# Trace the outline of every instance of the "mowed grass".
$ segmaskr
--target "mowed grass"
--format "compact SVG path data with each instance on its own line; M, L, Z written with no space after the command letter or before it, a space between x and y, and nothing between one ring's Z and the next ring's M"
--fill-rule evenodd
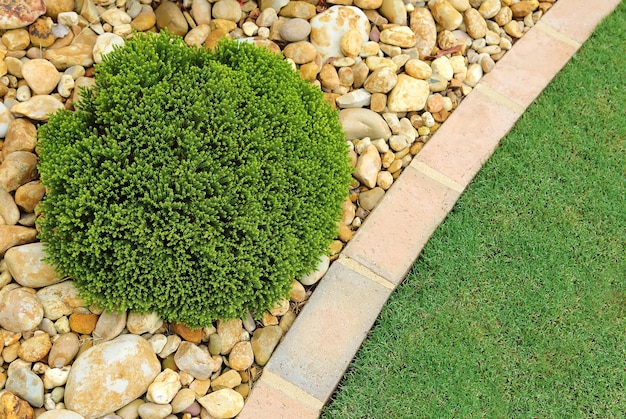
M512 418L626 417L626 59L626 6L625 2L597 28L596 32L517 123L432 237L404 283L394 292L324 413L323 418L458 418L467 417Z

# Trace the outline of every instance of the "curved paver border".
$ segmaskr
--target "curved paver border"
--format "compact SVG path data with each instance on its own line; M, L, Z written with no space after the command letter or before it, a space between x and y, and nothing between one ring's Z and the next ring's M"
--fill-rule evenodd
M453 207L457 199L517 120L591 34L599 22L619 5L621 0L605 0L598 2L583 0L559 0L533 28L508 52L463 101L401 175L322 279L319 285L264 369L238 418L245 419L317 418L324 405L328 401L392 291L401 283L431 235Z

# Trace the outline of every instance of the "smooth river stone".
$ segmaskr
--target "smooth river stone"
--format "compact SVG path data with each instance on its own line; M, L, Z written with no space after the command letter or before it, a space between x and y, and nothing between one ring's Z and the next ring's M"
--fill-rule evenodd
M310 19L311 31L310 38L311 42L316 48L321 57L323 62L332 57L337 58L345 57L341 50L341 40L344 35L352 29L356 30L360 33L363 43L369 41L370 23L367 17L361 9L351 6L334 6Z
M12 332L19 333L34 330L41 322L44 315L44 311L41 303L33 291L28 289L19 287L7 290L12 284L8 284L0 295L0 327Z
M34 95L47 95L52 92L56 88L61 77L61 75L53 64L49 61L45 59L33 59L24 63L22 67L22 74L32 91Z
M366 147L364 152L359 157L353 175L356 179L369 188L375 187L378 174L381 169L381 157L376 147L372 143Z
M388 96L388 109L392 112L403 112L418 111L424 108L430 92L429 85L426 81L416 79L410 76L404 74L400 74L396 85Z
M89 348L78 357L72 366L65 389L64 400L67 408L89 418L98 417L119 409L144 394L161 370L160 362L147 341L139 336L128 334Z
M53 63L58 70L64 70L70 67L77 65L87 68L92 66L94 62L93 57L93 51L98 35L91 29L85 27L73 40L70 45L58 48L46 50L43 57Z
M383 0L380 8L379 9L380 14L385 17L389 23L399 24L397 25L405 26L407 22L407 13L405 5L402 0Z
M37 236L37 232L36 229L17 225L0 225L0 257L4 255L6 251L12 247L34 242Z
M82 307L85 305L85 301L79 297L79 293L72 280L67 280L59 283L44 287L37 291L37 295L43 305L45 317L51 320L55 321L64 316L69 316L75 308Z
M63 280L63 277L57 274L52 266L43 260L46 256L43 243L37 242L14 247L8 250L5 255L5 261L10 272L15 281L24 287L39 288L55 284Z
M64 107L63 103L61 102L53 96L49 95L36 95L23 102L19 103L12 107L12 112L17 115L25 116L31 119L41 121L46 121L49 119L49 115Z
M244 404L244 400L243 396L234 390L230 389L220 389L198 399L198 401L207 411L212 418L219 419L227 419L235 417L243 408Z
M388 139L391 134L389 127L380 114L365 108L353 108L341 110L339 114L339 120L346 135L346 140L361 139L367 137L374 139L380 139L378 138Z
M0 30L13 29L25 27L29 25L46 12L46 3L42 0L0 0Z
M463 21L463 17L461 13L457 10L446 0L436 0L431 7L431 11L434 18L444 29L451 31L456 29L460 26Z

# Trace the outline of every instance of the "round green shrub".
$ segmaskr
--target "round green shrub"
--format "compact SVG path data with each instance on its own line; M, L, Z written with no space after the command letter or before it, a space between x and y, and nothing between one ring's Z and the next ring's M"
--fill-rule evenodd
M223 40L213 52L186 46L182 39L164 33L139 35L108 55L96 69L94 89L86 90L75 112L59 111L40 130L40 175L49 192L42 203L39 225L49 260L60 272L73 278L85 299L107 309L157 313L167 321L180 321L192 327L206 326L216 319L236 318L248 311L259 314L289 294L291 280L311 272L336 235L337 224L351 179L346 143L336 112L325 103L322 92L303 81L280 56L247 43Z

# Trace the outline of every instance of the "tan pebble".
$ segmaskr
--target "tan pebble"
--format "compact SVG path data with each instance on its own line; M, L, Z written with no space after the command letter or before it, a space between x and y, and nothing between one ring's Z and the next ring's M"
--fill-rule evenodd
M397 71L397 66L392 60L388 58L378 57L367 57L365 62L370 71L374 71L380 68L385 67L392 67L393 71Z
M395 159L395 155L394 154L394 159L392 163L389 165L388 172L394 173L401 169L402 167L402 163L401 159Z
M393 178L390 172L386 171L382 171L378 174L377 179L377 186L381 187L383 190L387 190L391 186L393 182Z
M383 30L380 35L380 41L384 43L396 46L403 48L410 48L416 45L417 40L415 34L409 27L403 26L397 26L387 29Z
M358 7L362 9L370 9L374 10L380 8L383 2L383 0L354 0L354 6Z
M343 246L343 242L340 240L333 240L330 245L329 248L329 252L331 256L338 254L342 250ZM295 300L291 300L294 301L295 303Z
M154 12L151 8L143 8L141 12L131 21L131 27L138 31L147 31L156 25L156 16Z
M189 384L188 388L190 389L199 397L206 395L210 388L211 383L211 379L203 380L196 379L191 383Z
M234 390L238 392L240 394L245 398L247 398L249 394L250 390L250 386L248 384L244 383L235 387Z
M479 13L481 14L484 19L490 19L497 15L501 7L501 3L500 0L484 0L480 5L478 9Z
M505 25L504 24L504 29L507 34L514 38L520 38L524 35L517 21L513 20Z
M425 80L429 78L432 74L432 68L425 62L418 59L412 59L406 62L404 67L407 74L417 79Z
M392 90L398 81L398 76L392 67L382 67L373 71L364 83L364 87L368 92L375 93L383 93L385 94Z
M443 95L436 93L435 94L431 94L428 98L427 102L426 107L427 110L432 113L434 112L438 112L443 109L444 105Z
M222 346L221 355L227 355L232 349L236 343L240 341L241 335L243 328L242 319L233 319L228 321L218 320L217 325L217 334L221 337L222 341Z
M476 39L484 37L487 31L487 24L485 20L476 9L470 8L465 11L463 17L467 32L472 38Z
M27 362L35 362L39 361L45 357L51 349L52 345L50 337L47 333L42 332L36 334L32 337L23 341L20 346L18 353L19 358Z
M366 210L370 211L375 208L380 201L384 195L384 189L380 187L376 187L370 190L362 192L359 196L359 200L360 206Z
M480 63L483 71L486 74L492 71L495 66L495 62L494 61L490 56L487 56L482 58Z
M237 416L243 408L244 404L243 396L234 390L229 388L225 388L211 393L196 400L206 409L206 410L211 417L222 418L231 418Z
M406 25L407 21L407 11L403 1L401 0L383 0L383 1L379 10L380 14L387 18L390 23L401 25Z
M539 7L539 0L522 0L510 6L514 18L522 18L530 14L534 11Z
M59 72L51 62L45 59L34 59L26 62L22 67L22 73L24 78L32 90L35 95L46 95L52 92L57 86L60 80L61 76Z
M360 31L356 29L351 29L342 36L340 42L340 47L343 54L349 57L354 57L358 56L362 48L363 43L363 39Z
M30 43L30 39L29 34L27 30L22 28L17 29L7 30L2 36L2 42L8 50L23 50L27 49Z
M303 285L298 281L297 280L293 280L292 282L292 286L290 292L290 300L294 302L301 302L305 300L306 298L306 292Z
M6 225L7 226L15 226L18 222L20 218L20 211L12 195L4 189L0 188L0 216ZM7 240L9 243L13 240Z
M424 143L417 141L418 142L414 142L410 147L410 151L409 149L411 155L416 155L423 148L424 144Z
M286 57L291 59L297 64L302 64L314 61L317 54L317 50L315 48L310 42L304 41L298 41L300 42L292 43L288 44L283 51Z
M162 1L155 11L156 21L157 27L160 29L166 28L172 33L179 36L184 36L187 32L189 28L186 19L177 4L169 1Z
M261 321L264 326L277 325L278 323L278 318L270 313L268 312L264 312L261 318Z
M323 87L332 90L338 87L340 84L338 73L336 68L329 64L324 64L321 69L320 74L320 80Z
M380 48L379 44L377 42L369 41L362 44L361 50L358 55L364 58L371 56L375 56L379 54Z
M340 224L338 228L338 237L342 242L346 243L352 238L353 234L352 230L348 226L341 224Z
M221 19L212 19L209 25L212 31L220 29L226 32L230 32L237 28L237 24L234 22L229 20Z
M80 346L80 342L76 333L67 333L62 335L53 343L48 356L48 364L54 368L60 368L70 364L78 353Z
M354 77L353 86L355 88L360 88L363 84L369 74L369 69L365 62L362 61L351 67L353 71L353 79Z
M440 123L445 121L448 117L450 114L450 112L444 109L441 109L441 110L437 112L433 112L433 116L435 120L435 121L440 122Z
M225 37L229 37L228 32L222 29L216 29L211 31L211 32L205 41L205 46L209 49L213 49L217 44L221 38Z
M370 108L372 111L380 113L385 111L387 103L387 95L383 93L373 93L371 97L370 104Z
M463 21L463 17L461 13L457 10L446 0L436 0L431 7L431 11L434 18L436 22L440 24L444 29L449 30L454 30L458 28Z
M202 24L197 26L191 30L185 35L184 39L186 44L190 46L195 45L199 46L203 44L209 35L211 30L208 24Z
M4 59L4 63L6 67L6 72L18 78L23 78L22 74L22 70L23 62L19 59L15 57L8 56ZM12 86L12 87L16 87L16 84Z
M270 311L271 314L275 316L279 317L283 315L288 311L290 306L289 304L289 300L286 298L282 298L282 299L278 301Z
M506 7L502 7L493 20L500 26L503 27L511 21L513 17L513 14L511 9L512 8L504 6Z
M354 82L354 73L352 68L350 67L341 67L338 71L339 82L341 86L350 87Z
M236 344L231 351L229 355L229 364L232 369L236 371L243 371L248 369L252 364L254 360L254 356L252 347L250 343L251 342L243 341Z
M281 317L279 324L279 326L284 333L286 333L293 323L295 321L296 315L293 310L290 310Z
M312 17L316 15L316 7L312 4L305 1L289 1L285 6L280 9L279 14L281 16L295 18L301 18L307 20L311 19Z
M314 81L316 78L320 70L320 68L317 63L312 62L308 63L300 65L300 78L306 81Z
M45 189L40 181L33 181L20 186L15 193L15 203L26 212L29 213L33 212L35 208L43 197L45 193Z
M15 151L6 156L0 167L0 186L9 192L16 190L19 187L33 180L37 177L36 164L37 166L37 158L35 154L25 151Z
M553 5L553 3L549 2L540 2L539 5L539 10L543 13L545 14Z

